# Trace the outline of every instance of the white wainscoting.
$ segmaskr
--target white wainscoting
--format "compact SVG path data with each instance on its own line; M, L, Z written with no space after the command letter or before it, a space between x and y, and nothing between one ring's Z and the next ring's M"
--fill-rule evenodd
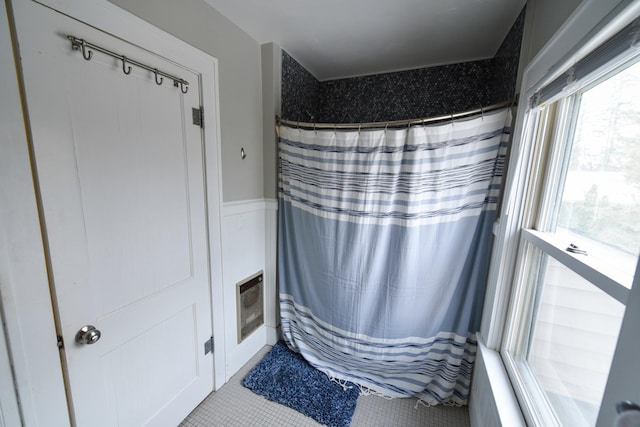
M265 295L271 295L270 299L265 301L265 322L267 330L267 344L274 345L279 338L279 327L280 323L277 279L277 200L273 199L269 199L265 201L265 262L267 267L264 272L265 276Z
M224 313L226 376L225 383L266 344L274 344L277 339L277 322L276 263L276 246L277 236L276 232L277 204L275 200L258 199L245 201L224 203L223 208L222 233L222 251L224 297L223 306ZM238 345L237 339L237 325L236 284L260 271L263 271L264 283L265 323Z

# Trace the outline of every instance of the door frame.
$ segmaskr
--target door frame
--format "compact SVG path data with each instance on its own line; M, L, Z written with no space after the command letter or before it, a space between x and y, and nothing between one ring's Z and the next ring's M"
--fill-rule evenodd
M56 345L55 323L43 244L41 224L37 208L38 195L34 187L34 173L30 159L28 111L20 79L13 66L14 55L1 46L2 64L2 75L17 79L17 85L6 85L11 96L1 96L0 109L14 120L10 123L3 123L3 134L6 126L11 138L5 138L9 155L0 161L13 167L0 169L0 204L6 208L0 208L0 267L8 269L6 276L0 275L0 301L11 359L14 363L15 386L25 425L69 425L69 420L60 355ZM20 16L27 16L30 7L48 7L188 68L200 76L201 100L205 112L204 153L210 279L213 334L217 339L213 356L214 370L214 389L219 389L225 381L225 338L223 300L221 224L222 194L218 75L217 59L114 5L103 0L10 0L9 25L0 19L0 30L3 34L20 25ZM34 340L34 330L38 330L38 339ZM16 253L17 246L22 252Z

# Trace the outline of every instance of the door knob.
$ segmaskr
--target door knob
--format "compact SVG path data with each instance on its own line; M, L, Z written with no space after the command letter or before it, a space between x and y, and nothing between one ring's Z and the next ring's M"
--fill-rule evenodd
M621 401L616 404L616 409L618 414L620 414L624 412L632 410L633 411L640 411L640 406L636 403L626 400L628 401Z
M101 332L92 325L86 325L81 328L77 333L75 339L77 343L82 344L93 344L99 340L101 336Z

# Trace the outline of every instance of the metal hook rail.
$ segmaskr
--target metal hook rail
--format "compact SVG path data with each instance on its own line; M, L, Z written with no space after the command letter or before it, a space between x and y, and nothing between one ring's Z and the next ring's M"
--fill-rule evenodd
M179 87L182 93L187 94L189 87L189 82L185 80L147 65L131 59L123 55L118 54L106 49L71 35L66 36L71 42L71 46L73 50L81 51L83 58L88 61L92 59L93 53L92 49L98 51L122 61L122 71L128 76L132 70L131 64L154 73L156 85L162 85L164 77L173 80L173 87Z

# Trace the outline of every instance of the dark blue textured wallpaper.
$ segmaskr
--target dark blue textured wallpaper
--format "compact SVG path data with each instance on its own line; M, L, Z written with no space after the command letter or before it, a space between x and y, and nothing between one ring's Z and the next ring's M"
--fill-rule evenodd
M511 99L515 96L517 76L519 64L520 52L524 28L526 6L521 12L515 22L493 59L495 69L490 104L493 104Z
M320 116L323 122L334 123L350 123L401 120L411 118L428 117L468 110L488 104L494 67L492 60L487 60L368 76L322 82L321 89Z
M281 114L284 119L306 122L325 122L320 116L320 103L319 101L321 92L320 83L316 78L284 51L282 53L282 107Z
M524 22L525 9L523 9L493 59L382 74L320 82L289 55L283 51L282 66L282 117L289 120L322 123L354 123L399 120L443 115L461 112L509 100L514 97Z

